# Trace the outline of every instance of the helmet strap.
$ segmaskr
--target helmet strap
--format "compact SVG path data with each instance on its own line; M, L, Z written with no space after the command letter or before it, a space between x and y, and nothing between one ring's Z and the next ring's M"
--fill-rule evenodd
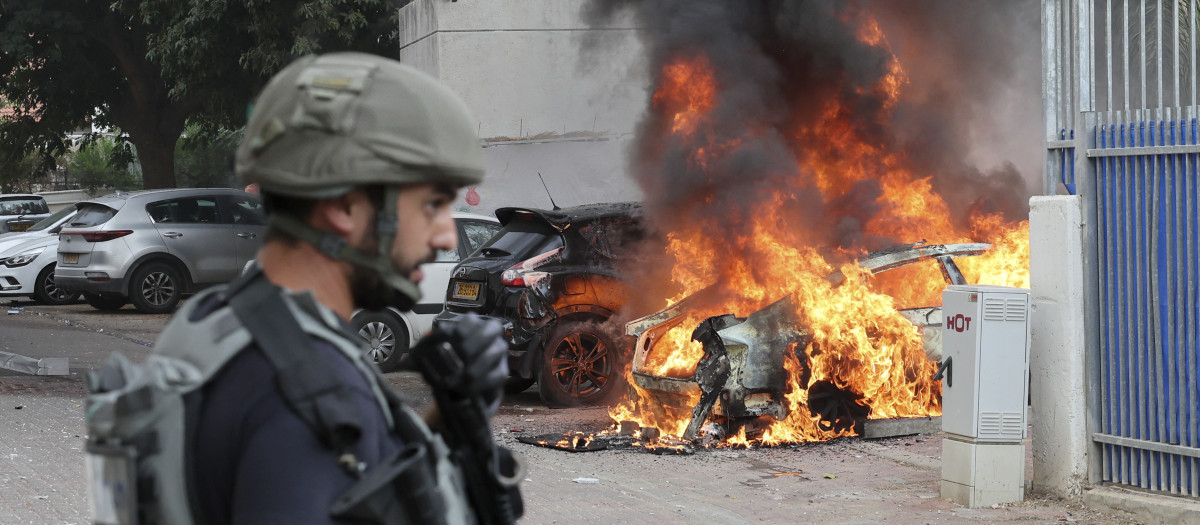
M379 240L377 253L364 252L353 247L342 237L313 227L306 222L286 213L271 213L269 219L271 226L313 246L324 255L336 260L344 260L357 266L375 270L388 289L379 291L386 295L384 302L403 311L409 310L421 297L419 287L396 269L391 260L390 254L397 232L397 216L396 203L399 190L396 186L386 186L384 210L376 212L376 234Z

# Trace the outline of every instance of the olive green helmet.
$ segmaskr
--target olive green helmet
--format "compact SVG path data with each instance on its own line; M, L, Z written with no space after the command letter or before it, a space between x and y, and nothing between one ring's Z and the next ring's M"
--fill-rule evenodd
M434 78L394 60L363 53L341 52L299 58L272 78L257 99L236 155L235 173L247 184L256 183L264 194L313 199L338 197L360 186L382 185L386 188L385 205L376 222L380 243L376 253L367 253L347 246L342 239L309 226L302 218L275 213L270 216L272 225L334 257L376 270L391 287L403 295L397 303L410 306L421 297L416 285L395 269L389 257L396 230L396 196L400 185L433 182L460 186L480 183L485 170L475 120L462 100Z
M275 75L258 97L236 157L236 172L247 184L256 182L263 191L295 197L322 198L341 195L360 185L444 182L460 185L478 184L483 178L484 166L475 121L462 100L434 78L394 60L362 53L346 52L300 58Z

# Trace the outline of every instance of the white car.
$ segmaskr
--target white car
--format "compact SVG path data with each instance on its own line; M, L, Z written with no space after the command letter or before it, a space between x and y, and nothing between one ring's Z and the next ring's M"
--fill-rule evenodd
M424 279L418 284L423 298L409 311L403 312L391 307L381 311L358 310L352 317L351 323L370 344L370 356L385 372L395 370L401 358L413 342L429 332L434 318L442 309L451 272L458 262L487 242L501 227L496 217L477 214L454 212L453 216L458 227L459 246L457 250L439 252L435 261L422 266Z
M34 224L28 231L0 234L0 296L28 296L44 304L69 304L78 300L79 293L66 292L55 285L54 274L60 230L77 211L75 207L68 206Z

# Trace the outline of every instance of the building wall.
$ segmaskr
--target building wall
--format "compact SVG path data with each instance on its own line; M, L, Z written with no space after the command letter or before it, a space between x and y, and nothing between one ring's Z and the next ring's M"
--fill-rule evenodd
M84 189L76 190L48 191L42 192L38 192L46 201L51 213L56 212L65 207L71 206L80 201L90 199L107 193L111 191L107 189L99 189L94 194L90 194Z
M461 192L454 206L455 210L489 214L497 207L516 206L550 209L555 204L562 207L601 202L641 201L642 193L635 183L626 176L625 160L633 143L629 137L587 141L575 140L523 141L511 143L489 143L483 151L488 173L482 186L468 188Z
M539 172L559 206L640 199L641 193L627 173L627 155L634 130L648 102L648 83L641 44L630 16L596 24L588 23L584 14L585 0L415 0L400 10L400 61L433 75L463 97L479 122L478 134L484 139L488 175L481 187L464 190L455 208L484 214L502 206L552 207L538 177Z
M526 138L540 134L578 132L627 133L632 131L647 101L647 79L642 60L642 48L631 22L624 19L592 27L583 17L584 0L493 0L481 1L417 0L400 10L400 60L443 80L466 100L480 122L480 137Z

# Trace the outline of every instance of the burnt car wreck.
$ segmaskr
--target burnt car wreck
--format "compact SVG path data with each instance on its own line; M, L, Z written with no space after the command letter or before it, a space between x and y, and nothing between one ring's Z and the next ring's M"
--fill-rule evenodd
M629 290L618 268L634 244L643 236L640 204L632 203L603 203L548 210L529 208L499 208L495 213L503 229L455 268L447 292L444 310L433 323L454 323L458 317L470 311L502 322L510 349L508 364L512 374L505 389L512 393L522 391L537 382L540 396L551 408L607 403L624 390L623 374L630 350L620 331L620 323L610 322L628 299Z
M784 363L791 357L800 363L799 385L807 390L807 406L824 430L853 430L859 435L870 411L858 394L842 389L827 381L811 381L810 357L803 351L814 340L800 318L794 292L743 318L728 314L706 317L691 333L691 339L703 344L703 354L690 377L674 377L653 373L646 364L654 345L669 331L692 317L694 302L703 302L706 289L665 309L626 324L626 335L637 337L632 364L632 378L636 386L655 401L646 405L661 412L659 420L690 418L681 436L685 441L719 439L742 432L749 437L759 434L773 423L788 418L789 404L785 396L792 378ZM874 274L924 261L936 262L946 284L968 284L953 259L983 253L992 246L984 243L929 245L918 243L870 253L857 263ZM940 359L942 310L940 305L898 310L901 315L921 331L925 354L932 360ZM840 273L826 277L837 286L844 277Z

